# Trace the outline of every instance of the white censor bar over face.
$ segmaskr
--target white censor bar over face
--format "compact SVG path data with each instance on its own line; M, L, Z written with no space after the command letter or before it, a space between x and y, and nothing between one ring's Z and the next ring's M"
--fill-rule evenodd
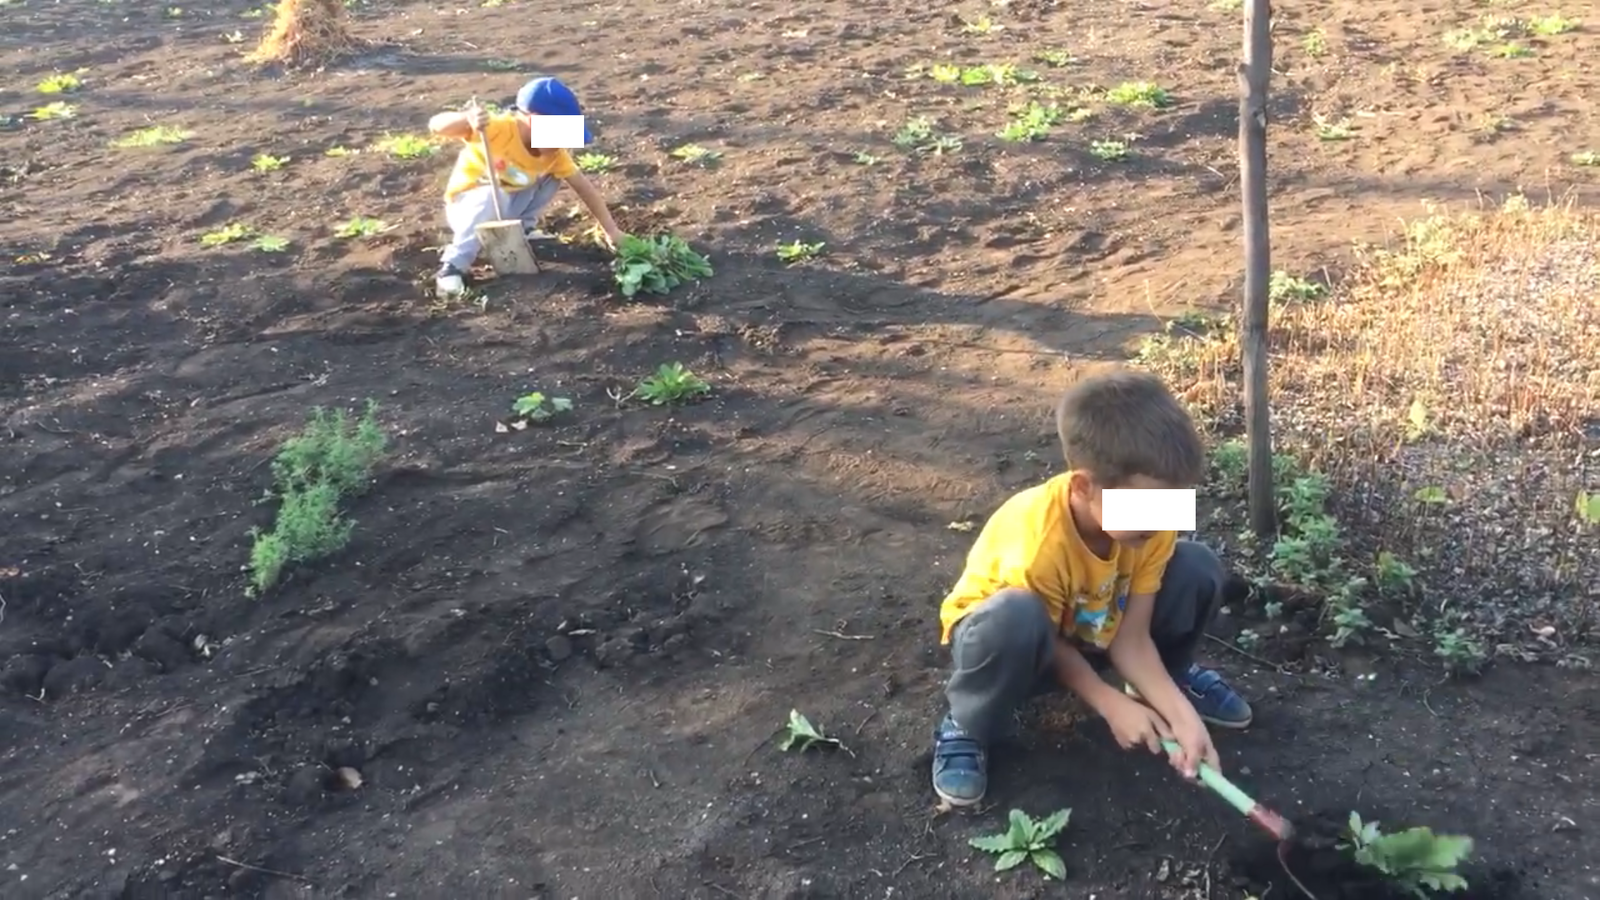
M1102 493L1102 529L1109 531L1146 532L1155 531L1171 531L1186 532L1195 530L1196 514L1196 491L1192 489L1104 489Z
M580 115L569 116L565 115L548 116L535 115L529 117L530 140L529 144L531 149L555 149L570 150L583 148L585 130L584 117Z

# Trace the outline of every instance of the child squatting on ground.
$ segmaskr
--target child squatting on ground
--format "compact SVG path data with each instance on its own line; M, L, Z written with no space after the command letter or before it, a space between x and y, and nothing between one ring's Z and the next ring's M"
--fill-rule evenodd
M1065 688L1105 719L1120 746L1162 753L1161 739L1174 739L1181 749L1169 759L1185 777L1194 778L1201 761L1217 767L1217 753L1206 725L1242 729L1251 723L1252 708L1216 672L1196 665L1193 656L1218 606L1225 575L1218 557L1202 543L1177 539L1176 532L1119 532L1101 528L1103 489L1190 488L1200 484L1206 469L1205 451L1192 419L1159 379L1134 370L1118 369L1088 376L1071 387L1057 406L1057 426L1069 471L1013 496L991 517L970 551L963 574L941 605L942 642L951 647L953 670L946 687L949 712L937 727L932 769L933 790L949 805L968 806L981 802L987 787L987 748L1010 733L1016 710L1034 694ZM1124 682L1122 690L1111 686L1099 674L1108 664Z
M507 219L521 219L531 239L538 236L536 222L564 182L572 187L602 229L613 251L622 235L597 189L578 169L567 149L534 148L531 123L534 116L582 116L580 105L572 90L555 78L543 77L527 82L517 93L514 112L494 115L475 105L462 112L442 112L430 118L429 129L436 135L465 141L445 190L445 214L453 236L442 254L435 285L440 296L458 295L465 289L466 274L480 249L476 226L496 219L494 201L486 174L488 168L478 136L487 135L502 192L501 209ZM586 124L583 137L586 145L592 138Z

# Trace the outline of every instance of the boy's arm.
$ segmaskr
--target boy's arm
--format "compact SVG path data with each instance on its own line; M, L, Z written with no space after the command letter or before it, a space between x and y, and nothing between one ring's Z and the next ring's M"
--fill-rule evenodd
M1062 687L1079 697L1098 714L1104 714L1107 704L1119 699L1116 692L1100 675L1078 649L1058 634L1054 639L1054 659L1057 678Z
M575 171L564 179L567 184L571 186L585 206L598 223L610 242L614 250L622 238L622 233L613 218L604 200L596 188L581 171Z
M1115 669L1163 719L1175 728L1197 716L1192 704L1183 696L1161 659L1150 634L1150 626L1155 598L1154 593L1141 593L1128 598L1122 621L1107 653Z
M465 111L447 111L439 113L430 118L428 125L430 132L438 136L463 140L470 139L474 134L473 123L473 110Z

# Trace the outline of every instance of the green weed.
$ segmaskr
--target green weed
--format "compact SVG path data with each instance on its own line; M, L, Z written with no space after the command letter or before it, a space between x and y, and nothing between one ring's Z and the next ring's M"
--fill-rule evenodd
M252 227L239 223L231 223L221 228L201 235L200 241L201 245L207 247L215 247L254 237L257 233Z
M373 237L389 230L393 227L379 219L363 216L354 216L338 227L335 232L335 236L347 239Z
M252 159L251 166L255 171L264 173L280 170L286 166L291 159L286 156L275 156L265 153L259 153Z
M440 145L430 137L406 134L386 134L373 144L370 149L403 160L414 160L430 157L441 151Z
M823 242L810 243L795 241L781 244L776 249L778 259L788 264L796 264L814 259L821 254L825 246Z
M676 159L692 165L709 166L714 165L722 159L723 153L695 144L687 144L676 148L670 151L669 155Z
M364 416L352 423L344 411L331 413L321 408L314 409L301 433L283 443L272 463L273 493L280 502L271 532L254 529L249 565L251 594L258 595L276 585L287 567L328 556L346 547L355 524L343 518L339 510L340 500L365 492L388 441L376 420L377 405L369 401Z
M616 164L615 158L609 155L599 153L587 152L578 155L574 162L582 172L593 174L603 174L612 170Z
M113 142L112 146L119 149L144 148L185 143L193 136L192 132L171 126L153 126L137 130Z
M658 406L685 402L705 396L711 392L710 385L679 362L660 365L655 373L642 380L631 395Z
M1172 105L1172 98L1168 91L1152 82L1140 81L1122 83L1106 91L1105 100L1111 103L1124 106L1154 109L1162 109Z
M42 80L37 84L36 88L39 93L54 94L73 93L78 91L82 85L80 78L75 74L65 73L58 73Z

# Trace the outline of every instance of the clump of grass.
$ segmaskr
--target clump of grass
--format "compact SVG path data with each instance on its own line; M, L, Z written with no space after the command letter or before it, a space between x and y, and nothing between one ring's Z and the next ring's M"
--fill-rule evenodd
M908 120L892 138L892 143L900 149L926 155L947 155L959 152L964 144L957 136L940 132L932 119L923 115Z
M113 142L112 146L119 149L144 148L185 143L193 136L192 132L171 126L153 126L137 130Z
M324 558L346 547L355 525L340 513L340 501L363 493L370 484L372 473L387 446L387 438L376 420L377 405L369 400L365 413L353 423L344 411L330 412L321 408L314 409L301 433L282 444L272 463L273 491L279 505L271 531L252 530L253 544L249 560L250 593L259 594L276 585L287 567Z

